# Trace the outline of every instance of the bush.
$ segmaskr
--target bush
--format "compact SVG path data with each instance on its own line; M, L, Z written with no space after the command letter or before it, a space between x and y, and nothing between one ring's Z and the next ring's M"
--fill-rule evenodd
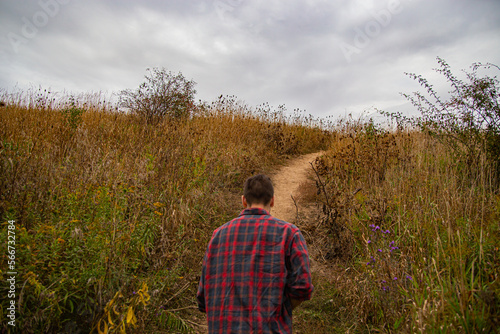
M145 81L141 84L137 90L123 90L120 94L120 105L145 118L147 123L155 122L165 117L178 118L182 118L188 116L194 108L194 96L196 92L194 89L195 82L187 80L180 72L176 75L169 72L164 68L147 68L148 74L145 75Z
M494 328L499 328L500 296L499 274L500 258L498 225L500 210L500 197L487 178L489 166L484 165L477 173L476 182L470 182L450 150L435 137L412 129L390 132L378 129L373 124L347 120L342 123L328 151L315 161L318 191L322 193L325 217L320 222L305 223L303 227L313 263L332 268L316 281L315 288L321 292L322 306L331 306L321 313L337 319L329 333L340 332L364 333L371 331L394 333L436 332L463 333L495 332ZM311 303L318 305L317 296ZM320 274L317 266L314 273ZM325 303L329 298L334 303Z
M451 85L450 97L446 100L439 96L427 79L413 73L405 73L426 89L428 96L415 91L413 95L403 94L421 113L421 117L411 118L403 116L399 113L393 114L382 113L396 119L400 122L408 123L438 138L452 149L460 160L470 167L468 171L475 170L483 157L496 166L497 175L500 170L498 162L500 158L500 107L499 82L496 76L479 76L478 69L500 69L497 65L476 63L471 65L472 72L465 72L468 82L464 82L453 75L448 64L442 59L437 57L440 68L434 70L443 75Z

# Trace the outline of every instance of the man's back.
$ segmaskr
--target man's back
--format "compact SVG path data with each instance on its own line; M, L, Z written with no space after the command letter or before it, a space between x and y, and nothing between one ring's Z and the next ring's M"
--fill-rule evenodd
M292 333L292 299L301 301L310 299L313 289L309 269L309 259L304 238L296 226L270 216L268 212L260 208L247 208L236 218L215 230L205 255L200 283L197 297L200 310L207 313L209 333Z

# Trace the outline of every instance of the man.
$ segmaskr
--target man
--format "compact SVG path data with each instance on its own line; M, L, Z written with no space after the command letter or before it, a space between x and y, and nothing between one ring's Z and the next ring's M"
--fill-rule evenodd
M274 191L270 177L260 174L246 180L242 200L244 209L239 216L215 230L210 241L204 258L202 272L197 295L199 309L207 314L209 333L292 333L292 310L305 300L310 300L313 290L309 265L309 258L304 238L296 226L271 216L270 212L274 204Z

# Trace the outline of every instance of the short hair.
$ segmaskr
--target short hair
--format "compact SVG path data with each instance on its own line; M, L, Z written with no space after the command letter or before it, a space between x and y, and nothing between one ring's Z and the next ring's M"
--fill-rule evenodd
M274 195L274 190L271 179L267 176L262 174L258 174L249 178L245 181L244 188L244 196L248 204L251 205L256 203L259 204L268 205L271 201Z

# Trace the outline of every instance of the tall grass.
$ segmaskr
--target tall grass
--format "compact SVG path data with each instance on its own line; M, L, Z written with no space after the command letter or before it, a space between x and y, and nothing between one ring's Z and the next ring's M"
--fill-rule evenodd
M214 228L237 214L243 179L257 172L269 172L287 158L321 149L327 152L314 163L318 190L304 185L304 197L321 202L322 215L299 221L312 254L314 298L294 311L294 325L299 333L390 332L494 332L500 325L500 248L500 197L494 172L484 158L475 174L434 138L413 130L384 131L369 123L347 119L333 126L299 114L289 116L266 105L253 109L229 97L198 106L190 117L147 125L142 118L118 111L98 94L88 97L60 96L40 90L4 97L7 105L0 109L0 192L1 239L7 240L7 219L16 221L17 327L25 333L54 332L197 332L203 320L196 309L195 294L204 250ZM6 280L6 242L1 242L1 280ZM5 319L8 299L1 299L0 318ZM0 293L7 296L7 287L2 284Z
M326 215L323 222L304 229L311 232L309 241L317 262L330 266L328 281L320 274L316 280L321 297L307 306L303 317L310 329L314 324L308 315L315 314L322 319L330 318L330 332L416 332L469 333L497 331L500 325L500 251L500 197L493 169L483 157L478 173L471 177L467 167L455 159L451 152L434 138L415 131L406 130L396 132L382 131L370 123L348 120L340 125L328 153L316 162L315 167L320 176L318 186L327 195L322 198ZM318 304L327 305L323 313Z
M156 332L160 331L189 332L196 328L192 315L197 313L195 297L202 257L212 231L239 211L238 200L243 180L255 172L266 172L285 157L321 149L326 145L329 133L319 128L281 117L260 114L239 104L220 102L199 107L192 117L180 120L168 119L153 125L145 124L140 117L119 112L102 101L81 102L76 96L57 102L48 91L37 91L37 96L23 95L10 96L0 113L0 216L2 220L1 238L7 240L6 220L16 220L16 257L18 308L17 329L25 333L56 332L116 332L122 330L137 332ZM1 280L6 278L6 243L2 241ZM2 298L0 317L4 320L9 300ZM7 295L6 287L2 284L1 293ZM7 329L6 322L2 322L3 330Z

